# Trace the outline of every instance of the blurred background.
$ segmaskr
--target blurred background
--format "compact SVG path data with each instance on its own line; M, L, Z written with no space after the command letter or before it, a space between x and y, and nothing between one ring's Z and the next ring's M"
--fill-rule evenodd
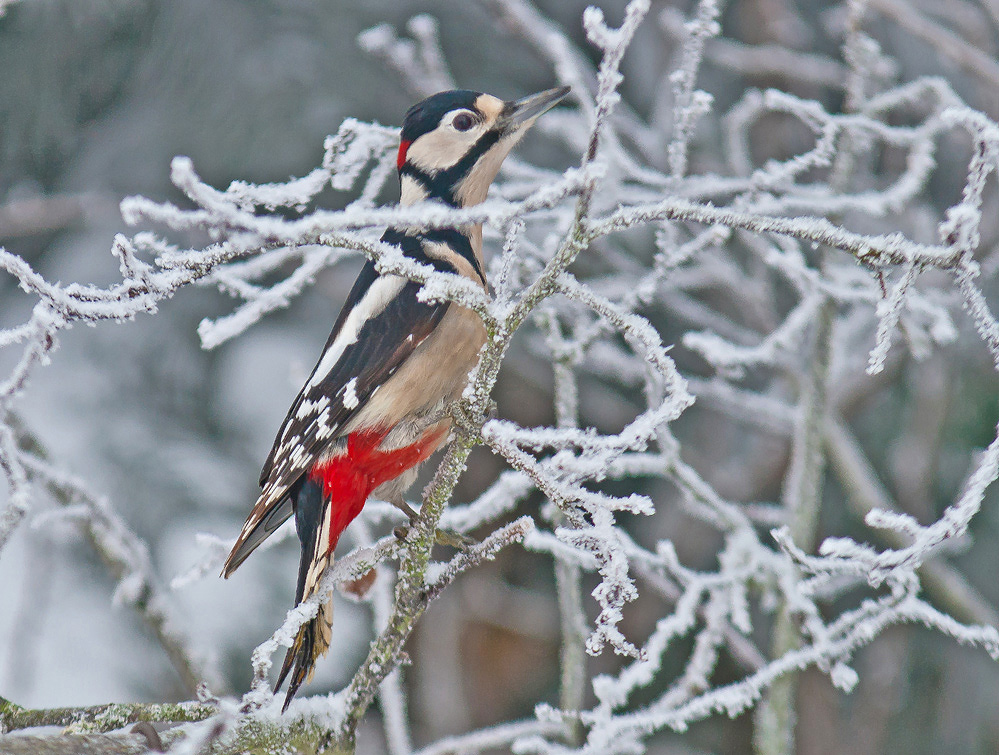
M321 160L323 139L349 116L396 126L415 97L390 69L358 48L357 33L382 22L401 30L415 13L439 19L443 49L458 85L512 99L555 84L553 73L523 42L502 31L484 2L253 0L22 0L0 18L0 245L24 258L48 280L106 283L119 277L110 242L125 227L116 208L125 195L179 200L168 178L171 157L186 154L209 184L279 181L311 171ZM208 353L199 347L197 324L231 310L232 302L210 288L184 289L152 318L67 332L50 365L36 371L17 409L57 464L86 479L149 544L153 564L165 583L200 559L196 532L234 537L256 496L258 471L285 412L316 357L360 263L354 260L326 271L302 297L228 344ZM0 557L0 694L29 707L191 698L163 651L132 612L114 605L115 584L70 522L23 525ZM410 644L415 664L406 674L418 742L531 713L536 702L557 699L559 633L550 560L516 550L461 581L432 607ZM800 753L999 752L999 665L932 633L905 626L890 630L861 653L857 665L862 681L851 697L835 691L824 676L806 673L801 688ZM999 388L989 355L965 320L958 341L920 364L899 353L883 376L859 381L844 412L898 503L923 522L936 517L958 491L973 450L990 442L999 416ZM250 679L249 653L280 623L293 598L299 547L291 540L247 562L228 583L212 576L169 595L199 651L212 655L224 678L223 692L242 693ZM787 439L740 428L697 405L676 426L691 461L726 497L745 502L778 500L787 460ZM732 0L722 15L726 40L779 45L840 59L843 7L813 0ZM926 74L944 75L971 105L997 117L999 91L934 53L899 24L876 14L869 30L897 60L899 81ZM678 52L676 36L654 20L662 11L690 12L688 2L657 2L626 58L624 96L641 115L670 104L654 98L654 89ZM497 395L501 415L529 424L551 422L551 368L523 348L512 353ZM839 108L844 92L832 81L807 87L774 74L734 71L717 45L699 80L723 113L750 87L776 86ZM999 600L998 502L992 493L974 524L973 540L951 559L994 606ZM338 598L335 647L308 691L332 690L349 679L367 648L367 608ZM995 58L999 37L994 1L926 0L916 6ZM746 752L751 717L713 718L683 737L661 735L650 752ZM716 536L669 507L674 490L653 490L659 510L648 531L676 540L686 564L709 567ZM958 199L969 157L966 143L943 143L936 170L928 203L944 208ZM626 390L583 385L588 421L613 425L632 411ZM753 146L758 161L804 149L809 138L776 122ZM830 482L820 534L857 534L862 529ZM585 1L541 0L537 6L586 49L580 21ZM477 451L456 496L467 501L494 479L502 464ZM525 142L522 153L533 161L560 168L578 159L538 133ZM0 324L23 323L33 301L0 276ZM628 612L624 633L644 638L663 607L653 603ZM995 303L995 217L984 222L985 290ZM659 313L667 342L681 334L691 310L665 301ZM710 118L694 147L694 160L710 166L719 120ZM704 364L678 344L672 353L687 376L707 374ZM619 24L623 1L601 2L610 23ZM16 354L0 353L1 374L8 374ZM601 656L593 667L617 668L618 659ZM702 301L718 306L718 292L704 291Z

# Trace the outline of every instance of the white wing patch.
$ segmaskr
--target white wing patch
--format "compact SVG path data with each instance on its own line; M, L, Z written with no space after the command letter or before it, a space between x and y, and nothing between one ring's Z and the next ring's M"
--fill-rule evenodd
M349 314L335 340L325 352L307 384L305 390L314 387L323 381L339 361L347 347L356 342L359 333L364 324L372 318L378 316L408 282L404 277L393 275L384 275L376 279L366 293Z
M344 387L343 404L347 409L355 409L359 404L359 399L356 393L357 378L353 377Z
M308 399L304 399L299 406L296 412L296 418L302 419L314 413L319 414L328 409L330 401L328 396L321 395L314 402Z
M334 437L342 427L331 418L338 408L336 397L348 411L355 409L361 404L357 391L357 377L353 378L338 392L337 397L318 395L313 399L306 397L310 391L322 383L334 370L348 348L357 341L360 331L368 321L380 315L406 285L407 279L394 275L379 276L357 304L351 310L337 336L327 349L303 390L302 401L295 411L294 420L287 422L281 434L280 445L260 499L283 495L292 477L309 466L313 460L310 455L313 451L302 442L301 431L311 432L316 440L322 441Z

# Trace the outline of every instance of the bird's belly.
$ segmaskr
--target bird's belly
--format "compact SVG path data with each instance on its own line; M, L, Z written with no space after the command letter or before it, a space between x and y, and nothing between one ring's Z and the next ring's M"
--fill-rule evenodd
M345 429L349 433L370 428L394 428L407 422L413 427L390 433L383 444L385 448L411 443L432 425L441 421L443 409L460 395L466 385L469 372L475 366L479 352L486 339L486 330L477 314L463 307L452 304L439 325L400 367L397 372L375 391L366 404Z

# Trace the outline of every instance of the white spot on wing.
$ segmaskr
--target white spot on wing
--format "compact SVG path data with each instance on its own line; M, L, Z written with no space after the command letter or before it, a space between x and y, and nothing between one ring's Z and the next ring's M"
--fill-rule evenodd
M303 419L314 413L318 414L326 410L329 404L329 396L321 395L314 401L306 399L302 401L296 412L296 418Z
M327 406L323 411L316 419L316 434L319 439L324 439L329 437L335 433L337 426L330 424L329 409Z

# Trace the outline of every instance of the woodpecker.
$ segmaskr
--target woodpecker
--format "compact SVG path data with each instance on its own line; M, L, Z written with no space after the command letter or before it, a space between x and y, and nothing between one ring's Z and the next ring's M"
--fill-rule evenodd
M473 311L452 302L424 303L416 296L422 285L395 274L379 274L369 259L353 285L316 366L288 412L262 470L259 480L262 490L223 567L227 579L262 541L293 514L302 549L296 595L296 606L313 594L332 559L339 537L372 495L397 505L412 518L415 514L402 497L415 478L417 466L448 441L451 423L445 408L461 394L487 335L481 320ZM403 206L432 198L460 208L482 202L506 155L538 117L567 96L570 88L561 86L510 103L484 93L462 90L438 93L413 106L404 118L397 161ZM442 271L459 274L485 288L481 223L465 227L426 231L387 229L381 240L399 246L405 255ZM326 600L315 617L301 626L284 660L274 691L290 676L284 711L331 644L332 604Z

